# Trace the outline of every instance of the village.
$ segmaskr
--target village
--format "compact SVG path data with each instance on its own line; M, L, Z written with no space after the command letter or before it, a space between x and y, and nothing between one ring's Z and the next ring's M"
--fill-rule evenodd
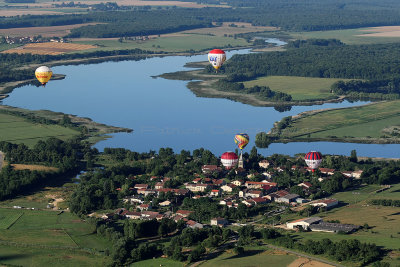
M266 172L249 174L244 168L238 168L233 171L244 179L226 179L208 178L227 171L216 165L203 165L201 174L197 174L198 177L178 188L168 188L172 178L156 176L151 176L148 184L139 183L130 188L131 195L124 198L125 208L118 208L115 212L100 215L95 213L88 216L100 216L105 220L116 219L151 220L155 219L159 221L166 217L177 222L183 220L188 228L200 228L215 226L226 227L230 225L243 226L256 223L256 221L239 222L220 217L216 217L207 222L193 220L190 215L196 211L180 209L183 199L188 198L194 199L207 198L217 201L219 205L232 209L237 209L241 204L248 208L266 206L273 206L273 209L263 214L266 218L281 214L287 210L300 211L310 207L318 212L328 210L340 206L339 201L331 198L311 199L310 196L321 190L319 185L305 180L296 186L301 189L303 197L295 193L291 193L290 188L280 188L277 183L272 181L274 176L278 173L295 171L303 173L307 173L313 171L308 167L292 166L289 171L283 167L271 167L269 160L262 160L257 164ZM282 222L277 222L272 225L286 230L319 231L337 233L349 233L357 230L361 226L329 222L325 222L319 217L304 217L294 221ZM363 171L344 171L338 172L333 169L319 168L319 176L314 180L320 183L331 177L334 173L339 173L346 179L359 180ZM265 178L260 181L253 181L255 176ZM128 177L133 181L139 177ZM117 192L122 188L116 188Z

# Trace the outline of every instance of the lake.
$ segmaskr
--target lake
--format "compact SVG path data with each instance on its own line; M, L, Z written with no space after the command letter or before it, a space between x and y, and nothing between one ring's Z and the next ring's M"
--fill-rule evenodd
M52 72L66 75L65 80L51 81L45 87L25 86L14 90L9 97L3 100L4 104L33 110L44 109L87 117L97 122L123 127L132 128L135 132L113 134L111 138L100 142L95 146L101 150L105 147L124 147L138 152L157 151L161 147L172 147L174 151L191 150L202 147L210 150L217 155L236 148L233 138L236 133L245 132L249 134L251 141L244 151L249 152L254 143L256 133L269 130L275 121L279 121L283 117L314 109L356 106L367 102L351 103L347 101L314 106L294 107L289 111L279 112L271 107L255 107L224 99L204 98L196 97L186 86L187 82L152 77L168 72L188 70L182 66L189 62L206 61L207 55L198 55L194 56L174 56L150 58L138 61L105 62L98 64L62 66L54 67ZM317 142L309 143L272 144L268 149L258 149L259 153L266 155L277 153L291 155L316 149L324 154L335 154L350 155L351 149L356 149L359 156L387 157L398 158L400 145L382 145ZM227 60L234 54L250 52L249 50L227 51Z

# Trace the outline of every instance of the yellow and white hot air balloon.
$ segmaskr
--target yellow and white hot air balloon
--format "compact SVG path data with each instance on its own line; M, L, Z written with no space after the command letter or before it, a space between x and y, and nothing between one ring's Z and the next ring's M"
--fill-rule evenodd
M46 66L41 66L36 69L35 74L36 77L42 85L45 85L50 79L53 73L52 73L51 69Z

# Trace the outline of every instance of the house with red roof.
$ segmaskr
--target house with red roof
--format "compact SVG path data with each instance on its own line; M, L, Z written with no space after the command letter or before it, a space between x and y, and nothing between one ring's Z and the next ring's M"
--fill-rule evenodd
M176 210L176 215L179 215L183 217L187 217L192 213L195 211L183 210L178 210L177 212Z
M192 220L188 220L186 223L187 227L189 227L193 229L197 228L200 229L201 229L205 226L202 224Z
M148 189L149 187L149 185L147 184L137 184L133 187L138 190L141 189Z
M213 189L212 191L211 189L210 196L215 197L219 197L221 194L221 190L219 189Z

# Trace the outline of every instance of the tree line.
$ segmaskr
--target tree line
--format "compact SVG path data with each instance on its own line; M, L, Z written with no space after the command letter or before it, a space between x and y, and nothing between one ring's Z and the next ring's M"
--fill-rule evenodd
M254 95L261 100L268 101L291 101L293 97L288 94L282 92L276 91L271 90L268 86L256 86L258 85L252 87L246 88L243 83L236 83L231 80L236 80L230 76L229 78L223 79L218 80L214 85L218 90L223 91L236 92L246 94L250 94Z
M386 199L374 199L369 201L369 203L373 205L390 206L396 207L400 207L400 200Z

